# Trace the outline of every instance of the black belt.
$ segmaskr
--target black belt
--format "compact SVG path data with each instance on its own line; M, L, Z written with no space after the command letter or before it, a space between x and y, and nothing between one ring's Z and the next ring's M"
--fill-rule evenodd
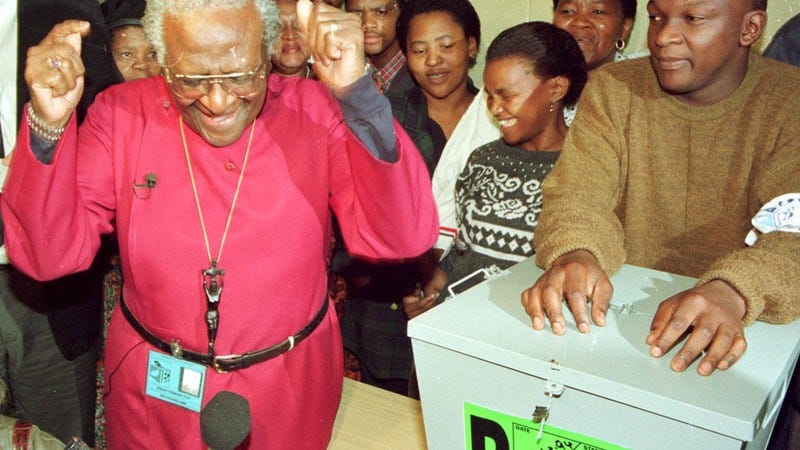
M310 335L322 321L327 312L329 302L326 296L320 309L311 321L295 334L277 344L261 350L249 352L241 355L237 354L218 356L210 354L194 352L183 348L177 340L168 343L154 335L138 322L121 298L119 304L124 316L135 331L146 341L155 347L176 357L212 367L218 372L228 372L245 368L257 363L265 361L291 350L300 342Z

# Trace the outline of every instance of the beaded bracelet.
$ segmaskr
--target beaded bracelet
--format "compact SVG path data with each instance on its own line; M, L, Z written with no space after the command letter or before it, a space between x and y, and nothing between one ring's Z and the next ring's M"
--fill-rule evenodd
M27 123L33 133L40 138L50 143L54 143L58 142L64 133L65 127L57 128L50 127L41 120L35 113L30 103L27 104Z

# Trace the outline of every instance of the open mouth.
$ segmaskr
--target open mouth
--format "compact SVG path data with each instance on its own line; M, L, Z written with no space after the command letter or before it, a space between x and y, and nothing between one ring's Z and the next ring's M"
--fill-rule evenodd
M445 71L441 72L434 72L426 73L426 78L429 79L432 84L438 84L443 83L446 79L449 72L443 72Z
M287 46L282 48L282 52L285 53L296 53L300 51L300 47L298 46Z
M211 129L217 131L223 131L234 124L237 116L237 111L234 112L217 116L211 116L201 113L198 114L200 120L205 128Z
M588 45L594 45L595 41L595 40L592 36L582 35L573 35L573 36L578 44L583 46Z
M499 124L501 128L506 129L512 127L517 124L517 119L515 118L509 118L505 119L498 119L498 124Z

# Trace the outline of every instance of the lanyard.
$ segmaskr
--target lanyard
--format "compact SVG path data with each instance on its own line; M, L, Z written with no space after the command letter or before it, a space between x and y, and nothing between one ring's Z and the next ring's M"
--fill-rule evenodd
M220 318L218 309L224 282L224 270L218 266L231 222L244 176L253 138L256 121L254 120L252 125L240 175L239 176L216 258L212 257L207 231L201 207L197 188L187 144L182 117L179 116L180 131L197 210L210 266L201 270L201 280L207 299L206 321L208 329L208 353L213 356L215 354L214 345Z

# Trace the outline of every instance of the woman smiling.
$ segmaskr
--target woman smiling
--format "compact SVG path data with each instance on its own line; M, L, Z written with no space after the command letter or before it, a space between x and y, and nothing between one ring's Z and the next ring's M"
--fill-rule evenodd
M622 52L630 35L636 13L636 0L553 0L554 14L553 24L569 33L576 41L586 62L589 75L595 70L607 63L629 58ZM462 118L443 151L432 180L433 189L439 212L441 228L457 229L455 203L455 181L473 150L478 147L501 137L501 128L487 108L485 92L482 90L476 97ZM566 126L570 125L576 113L577 103L563 109ZM437 244L443 250L448 250L449 244Z
M502 270L534 254L533 234L541 207L541 184L558 157L568 129L563 116L563 108L576 102L587 79L584 58L574 39L565 31L545 22L527 22L503 31L492 43L488 51L484 77L488 108L502 128L502 138L484 145L473 151L456 182L455 194L459 236L459 242L442 263L451 284L483 269Z

